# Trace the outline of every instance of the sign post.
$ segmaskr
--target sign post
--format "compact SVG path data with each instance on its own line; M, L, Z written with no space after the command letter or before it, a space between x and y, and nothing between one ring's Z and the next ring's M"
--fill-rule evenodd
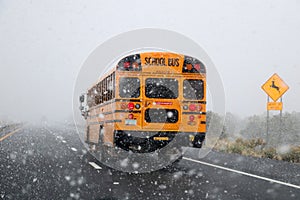
M269 111L272 110L279 110L280 112L280 136L282 133L282 113L283 105L282 96L289 88L289 87L276 73L274 74L260 87L264 90L268 96L267 97L267 113L266 138L266 146L269 142ZM280 102L277 102L277 101L280 97ZM270 97L273 101L270 102Z
M269 110L267 107L267 121L266 128L267 126L266 131L266 144L268 144L269 140L268 142L269 138ZM267 94L267 104L269 104L270 98Z

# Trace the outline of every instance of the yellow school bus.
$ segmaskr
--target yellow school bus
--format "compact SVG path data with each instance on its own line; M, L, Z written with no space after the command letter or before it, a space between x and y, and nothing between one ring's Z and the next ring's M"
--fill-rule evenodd
M100 78L86 93L79 98L82 105L85 101L87 107L81 106L82 115L85 116L86 122L85 142L94 150L101 146L105 146L124 149L124 150L139 153L153 152L168 145L177 136L185 145L190 147L201 148L205 138L206 128L206 70L204 64L197 59L190 56L167 52L145 52L137 54L129 55L123 58L107 73Z

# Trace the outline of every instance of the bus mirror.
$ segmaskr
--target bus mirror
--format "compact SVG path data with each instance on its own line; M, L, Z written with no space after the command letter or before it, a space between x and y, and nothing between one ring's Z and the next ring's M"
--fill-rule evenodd
M83 103L84 101L84 95L81 95L79 98L80 102Z

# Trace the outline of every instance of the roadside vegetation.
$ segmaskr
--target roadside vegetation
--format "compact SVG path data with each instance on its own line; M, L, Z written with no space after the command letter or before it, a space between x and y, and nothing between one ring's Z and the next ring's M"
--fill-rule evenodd
M284 147L288 149L281 151L274 147L265 147L265 142L261 139L252 139L244 140L240 138L237 139L233 141L228 140L223 138L223 139L219 140L214 149L222 152L231 153L235 153L247 156L252 156L256 157L267 158L286 161L296 163L300 163L300 146L290 146Z
M296 163L300 163L300 113L295 112L291 113L284 113L281 122L279 115L274 115L270 116L270 124L269 137L267 137L266 130L266 115L252 116L242 120L230 113L226 113L225 121L220 139L214 147L215 150L228 153L235 153L247 156L251 156L265 158L273 159ZM207 122L209 127L209 119L212 117L221 118L217 113L208 112ZM219 120L221 125L221 120Z
M6 120L7 121L1 120L0 121L0 136L4 134L8 131L16 128L21 126L21 123L19 122L14 122Z
M7 125L4 121L0 120L0 133L5 127L6 129Z

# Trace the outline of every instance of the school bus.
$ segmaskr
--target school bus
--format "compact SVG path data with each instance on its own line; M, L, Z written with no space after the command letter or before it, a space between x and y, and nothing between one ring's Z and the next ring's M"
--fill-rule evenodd
M124 150L139 153L153 152L168 145L177 135L185 145L190 147L201 148L205 138L206 128L206 69L203 63L194 57L175 53L165 52L144 52L136 54L130 55L123 58L108 72L99 79L84 95L80 96L81 111L86 120L86 130L84 138L85 142L94 150L101 146L120 148ZM87 106L82 106L85 102Z

